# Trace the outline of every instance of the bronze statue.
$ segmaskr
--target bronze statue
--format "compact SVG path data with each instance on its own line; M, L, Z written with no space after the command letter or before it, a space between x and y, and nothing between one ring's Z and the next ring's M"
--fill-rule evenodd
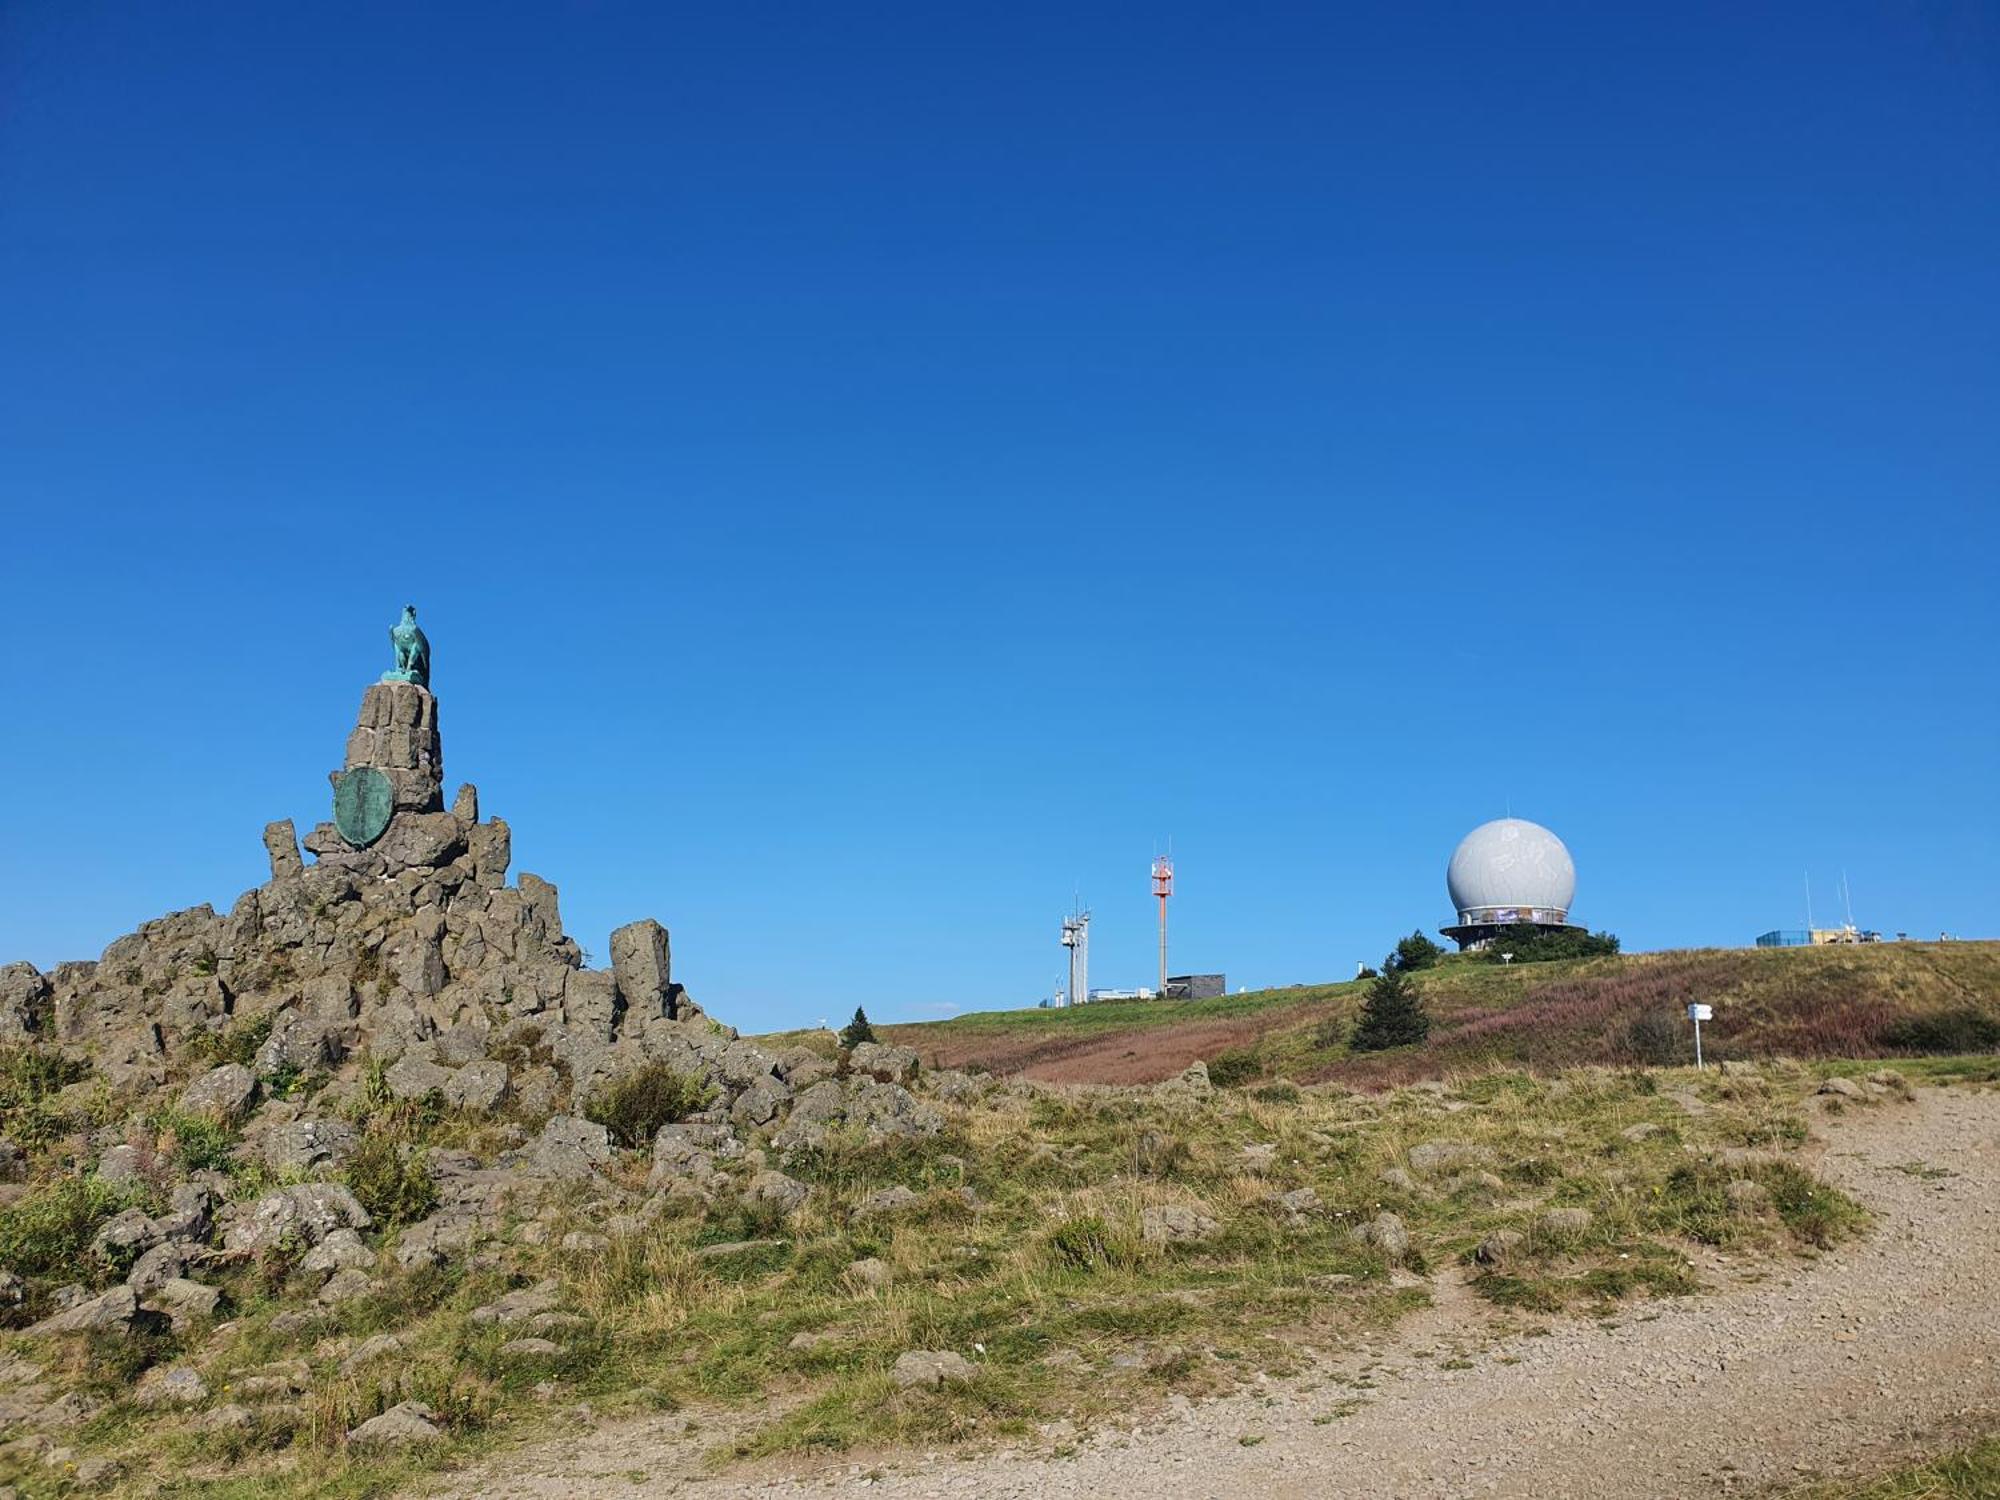
M428 689L430 673L430 648L426 637L416 623L416 609L413 604L405 606L401 619L389 632L395 654L396 668L383 674L382 682L409 682Z

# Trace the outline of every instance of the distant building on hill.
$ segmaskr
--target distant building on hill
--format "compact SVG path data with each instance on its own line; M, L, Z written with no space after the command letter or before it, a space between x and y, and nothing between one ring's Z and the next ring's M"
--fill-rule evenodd
M1166 981L1163 997L1170 1000L1178 999L1185 1000L1217 998L1227 994L1226 975L1220 973L1171 976Z
M1851 925L1828 929L1815 928L1792 930L1772 930L1755 938L1755 946L1769 948L1799 947L1883 942L1880 932L1859 929Z
M1524 923L1547 929L1570 928L1569 909L1575 890L1575 868L1566 847L1552 831L1526 820L1509 817L1485 823L1466 836L1452 856L1447 873L1448 893L1458 920L1439 929L1463 950L1483 948L1508 928Z

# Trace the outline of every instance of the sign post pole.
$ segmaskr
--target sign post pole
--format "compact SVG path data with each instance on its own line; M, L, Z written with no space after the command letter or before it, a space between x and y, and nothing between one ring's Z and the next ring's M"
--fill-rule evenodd
M1701 1024L1704 1020L1712 1019L1713 1011L1710 1005L1690 1002L1686 1010L1694 1028L1695 1065L1699 1070L1704 1066L1702 1053Z

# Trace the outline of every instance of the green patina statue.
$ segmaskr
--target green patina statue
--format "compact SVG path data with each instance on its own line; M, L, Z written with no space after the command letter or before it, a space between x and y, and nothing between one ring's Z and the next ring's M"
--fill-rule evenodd
M382 675L382 682L406 682L428 688L430 673L430 648L426 637L416 623L416 609L414 605L406 605L400 620L389 632L395 654L396 668Z

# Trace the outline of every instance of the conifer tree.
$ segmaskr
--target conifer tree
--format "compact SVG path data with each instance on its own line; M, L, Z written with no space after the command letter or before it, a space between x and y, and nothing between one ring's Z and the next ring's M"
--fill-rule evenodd
M838 1035L842 1047L850 1049L863 1042L875 1042L877 1039L863 1008L857 1007L852 1020Z
M1419 988L1401 967L1385 962L1383 973L1372 982L1350 1041L1352 1051L1373 1051L1423 1042L1429 1033L1430 1023Z

